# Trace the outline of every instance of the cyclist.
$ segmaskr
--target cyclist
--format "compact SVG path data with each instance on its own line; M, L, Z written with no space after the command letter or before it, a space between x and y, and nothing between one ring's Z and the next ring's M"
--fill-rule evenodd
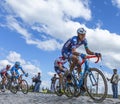
M90 49L88 47L87 39L85 38L86 34L86 30L83 28L78 28L77 31L77 36L74 36L68 40L67 41L63 46L62 51L62 55L67 59L71 59L73 63L70 67L70 71L72 71L72 69L76 66L78 66L78 73L80 73L81 72L80 61L78 58L78 56L81 56L81 58L85 58L86 55L82 53L77 52L76 50L79 46L84 45L85 51L86 49L87 54L99 56L102 54L90 51Z
M83 28L78 28L77 31L77 36L74 36L68 40L67 41L63 46L62 49L62 54L64 58L65 56L65 59L73 60L71 61L73 62L70 67L70 69L71 73L73 69L76 65L77 66L78 76L81 71L80 61L78 57L79 56L81 56L81 58L85 58L86 55L82 53L77 52L76 50L79 46L84 45L84 47L86 51L86 53L92 55L101 56L101 54L100 53L92 52L88 47L87 39L85 38L86 34L86 30ZM84 81L83 84L84 86ZM85 90L84 87L83 89Z
M59 56L56 60L55 58L54 67L55 71L58 75L60 79L60 84L62 84L62 80L63 74L64 73L68 70L67 69L64 65L67 61L67 59L65 59L62 55L60 58Z
M16 77L18 80L19 83L20 81L20 74L18 70L21 69L22 73L25 74L26 77L29 75L26 73L25 72L20 64L20 62L16 61L14 65L10 70L10 71L12 75L12 77Z
M0 72L2 80L2 87L1 85L2 91L5 91L5 86L7 78L10 78L10 75L8 74L9 68L10 70L11 65L6 65L6 67L0 70Z

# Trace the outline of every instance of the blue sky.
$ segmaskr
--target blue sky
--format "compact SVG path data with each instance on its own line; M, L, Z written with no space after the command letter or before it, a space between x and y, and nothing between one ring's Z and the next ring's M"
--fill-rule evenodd
M107 76L110 77L112 72L112 68L120 69L120 50L119 46L120 36L120 28L119 30L120 24L120 0L0 0L0 68L3 68L7 64L13 65L16 60L20 61L25 71L29 73L29 81L36 73L40 71L42 75L42 85L49 87L51 77L54 73L53 65L54 61L57 57L61 55L61 48L65 41L72 36L76 35L76 31L78 27L83 27L88 31L86 36L88 41L89 48L93 51L102 53L103 57L103 61L104 71ZM83 47L82 47L77 50L84 53L85 51Z

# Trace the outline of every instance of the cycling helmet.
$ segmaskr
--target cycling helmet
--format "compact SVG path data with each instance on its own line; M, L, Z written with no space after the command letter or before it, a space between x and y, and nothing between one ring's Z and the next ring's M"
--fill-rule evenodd
M77 33L82 34L86 34L86 30L83 28L78 28L77 31Z
M16 66L20 66L20 62L16 61L18 62L15 62L15 64Z

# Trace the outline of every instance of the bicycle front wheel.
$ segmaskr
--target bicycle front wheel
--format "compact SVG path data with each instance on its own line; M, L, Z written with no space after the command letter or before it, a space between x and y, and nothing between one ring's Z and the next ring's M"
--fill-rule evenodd
M26 80L22 80L22 81L19 86L20 86L21 90L24 94L27 94L28 92L28 84Z
M88 94L93 100L97 102L101 102L106 98L107 94L107 92L108 88L106 79L104 75L99 69L95 68L90 68L90 72L88 72L85 76L85 78L84 83Z
M60 79L58 78L56 78L55 83L55 87L54 85L55 89L55 93L59 96L61 96L65 93L64 92L62 88L62 84L60 84Z

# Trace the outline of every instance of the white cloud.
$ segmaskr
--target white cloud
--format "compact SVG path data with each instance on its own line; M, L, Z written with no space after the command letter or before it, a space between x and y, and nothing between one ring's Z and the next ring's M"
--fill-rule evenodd
M78 0L50 0L44 1L46 0L36 0L32 1L26 0L27 1L21 0L22 1L16 0L8 0L10 1L6 1L9 6L11 7L14 12L15 13L23 19L23 20L31 22L39 22L44 23L48 22L49 23L54 21L54 19L59 20L61 20L64 16L65 15L72 17L82 17L87 20L89 20L91 17L91 12L88 6L88 0L83 1L85 2ZM49 16L49 20L48 18Z
M112 65L112 68L117 67L119 67L119 61L120 61L118 57L120 56L120 52L119 54L120 48L119 49L120 42L119 44L120 39L120 35L114 33L110 33L108 30L104 30L97 28L93 30L91 29L87 29L87 36L90 49L96 52L100 52L103 56L103 58L105 61L105 63L103 64L109 65L106 63L110 63L108 64Z
M58 38L59 39L65 38L69 37L64 35L69 34L71 34L72 31L73 34L73 30L74 30L77 24L77 26L79 25L75 22L71 21L71 18L76 18L80 17L85 19L86 20L90 20L91 18L91 12L88 6L88 0L84 0L84 2L79 0L51 0L53 1L37 0L32 1L26 0L27 1L21 0L22 1L16 0L10 0L5 2L8 4L9 9L13 11L12 15L15 14L15 17L19 17L20 18L26 23L33 26L36 22L37 23L41 25L41 27L37 26L38 27L42 29L38 29L44 31L54 37ZM11 11L10 14L11 16ZM69 31L70 29L71 31Z
M53 75L57 73L54 72L48 72L48 75L52 77L55 76Z
M10 64L8 60L1 60L0 63L0 68L6 67L7 64Z
M112 0L113 5L114 5L118 8L120 9L120 0Z
M9 59L7 60L13 63L17 61L22 62L20 63L25 64L25 60L21 59L21 55L18 53L14 51L10 51L8 56L5 58Z
M45 50L52 50L59 49L61 46L61 44L55 40L54 39L50 39L45 41L42 41L38 39L34 39L32 38L32 34L28 32L25 28L22 28L18 22L17 23L16 19L11 16L9 16L7 17L8 25L7 26L11 29L15 30L16 31L25 39L27 44L31 44L35 45L39 48Z

